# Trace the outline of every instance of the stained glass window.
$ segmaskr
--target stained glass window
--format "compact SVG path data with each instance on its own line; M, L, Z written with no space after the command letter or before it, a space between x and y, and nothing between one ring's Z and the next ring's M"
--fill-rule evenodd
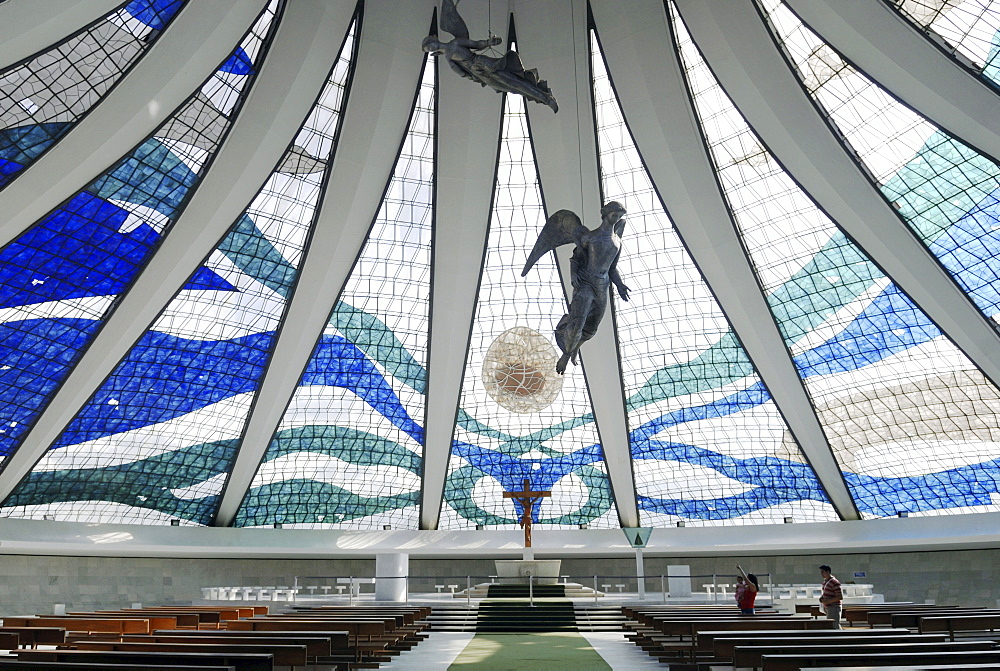
M683 519L702 525L774 523L790 516L799 521L826 521L838 518L768 392L679 237L654 188L626 126L596 39L591 39L601 163L607 200L621 200L628 210L623 252L618 268L628 284L642 288L632 293L629 301L616 303L636 486L644 525L667 526ZM655 253L632 252L655 249Z
M58 510L61 518L91 521L137 521L175 517L205 521L208 512L204 490L188 496L185 489L224 468L226 451L240 431L235 410L260 367L268 338L266 317L281 303L253 290L253 281L238 271L253 254L245 245L247 225L241 222L224 247L193 274L176 298L4 505L7 516L35 517ZM154 251L223 138L269 41L278 3L274 1L226 62L248 59L238 80L226 64L155 134L103 176L0 253L7 310L3 324L6 370L4 412L12 418L1 439L8 451L14 448L148 257ZM205 428L210 414L219 426ZM95 490L81 485L101 483ZM204 92L213 91L214 103Z

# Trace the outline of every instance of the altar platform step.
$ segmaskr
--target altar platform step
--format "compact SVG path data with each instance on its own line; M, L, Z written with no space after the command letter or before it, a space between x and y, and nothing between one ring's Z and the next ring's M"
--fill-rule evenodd
M431 615L427 619L433 631L473 632L480 631L562 631L569 630L582 632L621 631L625 620L620 606L582 606L578 604L572 607L572 622L563 614L558 614L558 629L550 626L556 613L544 607L545 602L538 601L533 608L525 601L519 601L512 606L502 605L494 608L486 623L481 615L480 608L489 602L471 606L433 606ZM539 624L539 615L547 620L548 629Z
M487 599L528 598L532 595L536 598L553 598L566 599L566 589L564 585L558 584L539 584L531 586L524 584L490 584L487 593Z

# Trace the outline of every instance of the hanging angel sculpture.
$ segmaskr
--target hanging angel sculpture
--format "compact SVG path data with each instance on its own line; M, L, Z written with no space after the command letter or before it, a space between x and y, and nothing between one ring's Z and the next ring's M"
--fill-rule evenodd
M492 88L498 92L519 94L530 100L546 105L557 112L558 105L546 82L539 79L536 69L524 70L517 52L507 51L502 57L491 57L478 52L500 44L502 39L493 35L486 40L470 40L467 26L457 11L457 3L453 0L442 0L440 27L455 36L451 41L441 42L436 34L429 35L422 42L422 50L435 56L443 53L450 68L461 76Z
M620 257L626 210L618 201L610 201L601 209L602 225L594 230L587 229L576 214L568 210L558 210L547 220L529 256L521 275L525 276L542 255L562 245L572 243L576 245L571 260L571 276L573 291L568 313L561 318L555 329L555 339L563 353L556 365L556 372L563 374L570 359L576 366L579 347L594 336L606 311L610 287L613 283L623 301L628 301L629 289L623 282L617 270L617 262Z

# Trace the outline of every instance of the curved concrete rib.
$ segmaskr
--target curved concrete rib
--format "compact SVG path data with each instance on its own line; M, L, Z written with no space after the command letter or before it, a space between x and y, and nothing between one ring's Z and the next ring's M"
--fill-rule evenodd
M0 4L0 71L20 63L45 50L111 12L122 4L121 0L46 0L42 2L35 0L10 0Z
M561 105L557 114L538 104L528 103L528 115L546 210L551 213L564 208L576 211L591 229L599 222L601 185L596 158L595 118L591 92L586 2L572 0L564 3L527 3L519 5L515 18L519 50L524 62L537 69L549 83ZM594 338L582 347L581 355L596 423L621 526L636 527L640 525L630 450L626 412L621 382L622 375L613 325L613 316L609 310ZM569 262L572 250L567 244L557 251L565 292L571 296ZM560 99L560 91L578 92L578 106L572 106L572 94ZM571 365L566 374L580 374Z
M423 479L420 528L432 530L438 526L461 392L486 249L499 148L503 97L455 75L440 57L437 61L438 75L436 177L433 266ZM498 14L487 20L488 4L462 6L463 16L473 33L490 24L506 26L506 17Z

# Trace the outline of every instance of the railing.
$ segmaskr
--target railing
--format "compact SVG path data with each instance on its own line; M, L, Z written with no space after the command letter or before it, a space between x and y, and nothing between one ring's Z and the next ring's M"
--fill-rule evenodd
M412 595L461 595L471 604L474 588L496 584L528 584L530 601L534 603L536 586L546 584L579 585L591 589L594 602L613 599L666 602L670 599L700 603L734 603L735 575L714 573L710 574L679 575L669 574L637 576L633 574L620 575L604 574L575 576L566 574L555 577L526 576L518 578L502 578L496 575L432 576L411 575L371 576L295 576L287 586L215 587L202 589L205 600L280 600L295 601L299 597L338 598L352 604L361 599L369 584L377 592L377 581L384 580L402 581L404 601ZM758 602L768 602L776 593L770 574L756 574L760 582L760 596ZM871 585L857 586L871 591Z

